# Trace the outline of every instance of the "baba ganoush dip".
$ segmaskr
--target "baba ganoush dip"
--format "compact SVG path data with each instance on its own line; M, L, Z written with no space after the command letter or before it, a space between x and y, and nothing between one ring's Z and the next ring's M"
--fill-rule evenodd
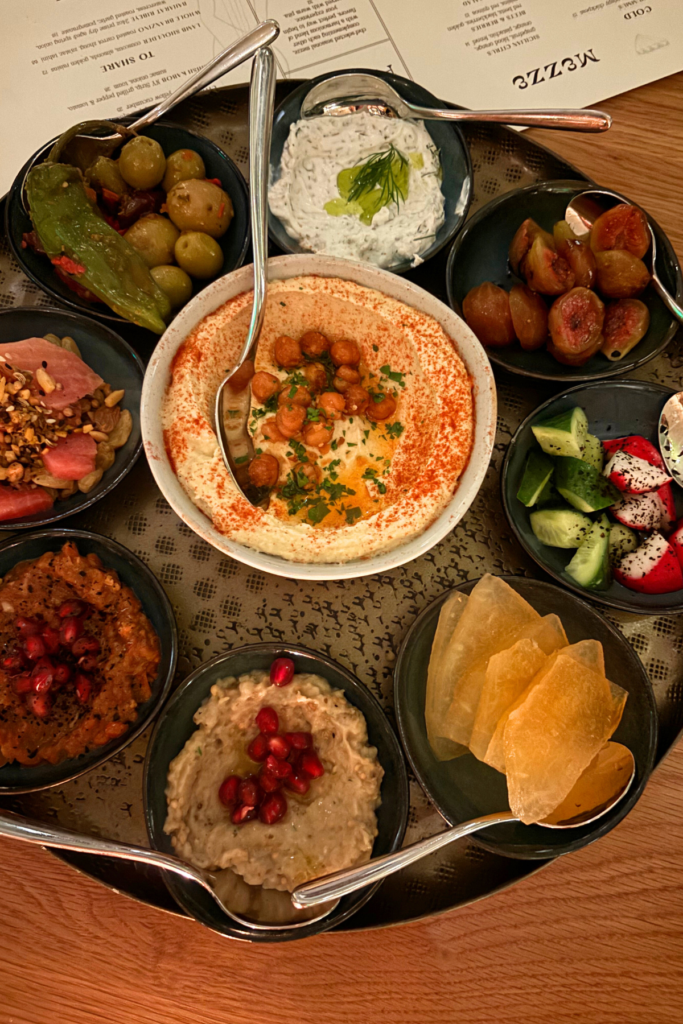
M369 860L377 830L376 816L383 772L374 747L369 746L364 715L349 704L341 690L334 690L324 678L311 674L296 674L286 687L272 686L266 671L257 671L217 682L193 719L198 727L170 765L166 790L168 813L164 827L180 859L206 870L233 869L249 884L289 892L307 880ZM219 800L219 789L227 775L255 773L258 766L247 757L246 748L258 733L254 717L266 705L276 710L283 732L312 732L316 750L325 770L303 797L287 791L287 814L273 826L254 820L234 826L229 811Z
M269 188L270 211L279 218L290 237L298 241L303 250L363 261L388 268L406 260L421 263L420 257L433 243L437 232L444 222L444 196L441 190L441 169L438 150L423 122L380 117L364 112L342 116L314 118L293 123L282 153L279 175ZM372 159L374 167L363 194L349 199L349 188L353 188L357 172Z
M474 415L471 379L451 340L435 319L379 292L338 278L301 277L270 282L256 361L249 424L259 462L267 455L276 477L267 510L251 505L236 487L224 465L213 426L213 398L227 368L235 365L247 332L253 299L252 291L239 294L204 319L180 346L174 359L162 412L165 448L171 465L188 496L212 521L215 528L235 542L295 562L342 563L392 549L424 531L437 518L451 498L469 458L473 441ZM302 355L289 370L277 361L282 340L297 350L311 333L330 347L318 357ZM302 396L306 407L299 410L301 430L281 435L282 418ZM334 365L337 348L349 346L358 353L353 367ZM272 382L279 392L263 403L256 399L257 380ZM355 406L338 375L344 373L360 381L352 386L365 399ZM313 370L323 376L321 385L309 383ZM326 403L338 402L341 410L328 413Z

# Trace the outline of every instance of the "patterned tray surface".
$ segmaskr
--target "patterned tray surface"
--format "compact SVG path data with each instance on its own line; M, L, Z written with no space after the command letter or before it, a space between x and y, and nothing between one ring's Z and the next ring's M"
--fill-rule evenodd
M422 609L453 584L488 573L538 574L512 535L502 511L498 479L507 446L520 421L553 390L499 377L499 419L494 455L481 492L458 527L432 551L412 563L383 575L335 583L300 582L264 575L223 556L201 540L177 518L156 487L145 462L141 461L114 495L65 524L94 530L117 539L143 559L162 582L173 604L179 630L181 653L177 683L201 662L231 647L266 640L296 641L323 652L348 667L372 689L393 719L392 671L398 649L411 623ZM394 924L445 911L496 891L539 869L539 864L500 858L465 840L386 880L376 896L346 926L355 929ZM63 786L0 804L82 831L146 845L141 799L142 771L148 733L103 766ZM465 130L475 172L472 212L501 192L544 179L582 177L576 169L519 134L503 128L473 128ZM683 725L683 616L644 618L608 611L607 616L623 631L645 664L656 694L660 720L659 759L666 753ZM243 87L216 91L184 103L173 119L212 138L247 172L247 91ZM70 854L64 859L116 889L167 911L179 912L158 873L120 861ZM50 304L19 270L0 238L0 307ZM443 823L413 778L407 843L441 830ZM678 387L683 359L679 339L674 340L665 354L632 376ZM445 253L409 276L445 300ZM148 358L152 345L135 327L120 331ZM293 83L279 84L280 99Z

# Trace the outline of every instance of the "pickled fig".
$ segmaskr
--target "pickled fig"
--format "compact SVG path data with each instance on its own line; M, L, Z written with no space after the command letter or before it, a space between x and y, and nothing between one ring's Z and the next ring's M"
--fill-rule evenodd
M624 357L645 335L649 327L650 317L648 308L642 301L632 298L625 298L609 304L606 309L603 332L604 340L601 348L604 355L612 361L617 361Z
M490 282L485 282L470 290L463 300L462 307L465 320L483 345L494 347L503 347L512 343L515 339L508 294L501 288Z
M563 256L574 274L576 287L592 288L595 284L597 273L596 257L587 242L576 239L570 239L565 242Z
M536 236L529 251L522 261L520 271L530 288L534 291L549 295L558 295L571 290L574 286L574 274L567 263L543 237Z
M580 365L593 355L602 343L602 332L605 311L603 303L595 293L583 287L576 287L556 300L550 309L548 324L552 341L551 352L559 361L571 365Z
M540 227L532 218L526 218L517 230L509 246L508 255L511 268L515 274L519 274L522 261L529 251L536 237L541 237L550 248L554 248L553 236Z
M510 309L514 331L523 349L530 351L539 348L545 343L548 333L548 311L544 301L537 293L522 285L515 285L511 290L509 296Z
M627 250L614 249L595 253L597 268L597 288L605 296L609 298L631 298L641 293L650 281L650 273L643 262Z
M566 220L562 220L555 223L553 227L553 236L556 249L561 256L566 257L565 247L567 241L576 240L577 237Z
M647 219L641 210L628 204L621 203L604 212L594 223L590 237L591 248L596 252L611 250L624 250L641 259L649 249L651 240Z

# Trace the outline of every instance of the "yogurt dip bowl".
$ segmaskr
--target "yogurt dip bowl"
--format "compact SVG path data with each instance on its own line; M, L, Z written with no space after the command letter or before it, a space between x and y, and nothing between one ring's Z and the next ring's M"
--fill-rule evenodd
M380 572L399 566L423 554L450 532L471 504L482 482L489 462L495 434L496 410L495 386L489 362L481 345L461 319L438 300L415 285L384 271L364 264L310 254L279 257L269 261L269 281L284 283L294 278L333 278L340 282L375 290L380 307L385 300L394 309L399 302L424 318L434 331L435 349L443 356L444 335L451 339L458 353L452 363L461 360L471 384L472 404L471 427L471 449L467 463L460 466L453 480L454 491L441 496L436 513L421 520L412 535L408 531L388 549L371 551L362 542L358 552L345 557L337 549L329 561L297 561L241 543L231 537L229 529L223 533L193 501L176 475L178 468L167 450L169 435L164 436L166 397L173 373L185 358L186 351L179 353L182 345L204 320L232 300L239 306L239 296L253 288L253 269L247 266L213 283L183 309L161 339L150 361L143 390L141 416L143 439L150 466L161 491L179 516L200 536L222 552L256 568L289 578L328 579L353 578ZM213 459L218 444L200 415L197 428L199 461ZM204 335L195 334L193 339L198 368L204 361ZM431 347L422 338L422 362L428 362ZM189 473L192 469L192 459L186 460ZM248 514L252 507L241 500Z

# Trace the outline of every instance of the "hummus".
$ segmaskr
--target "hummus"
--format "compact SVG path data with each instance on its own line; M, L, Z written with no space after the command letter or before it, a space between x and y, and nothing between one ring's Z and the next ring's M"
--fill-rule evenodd
M320 676L298 673L287 687L272 687L267 672L255 671L237 678L231 677L217 682L193 720L199 726L170 765L166 792L168 811L164 829L172 838L174 849L183 860L206 870L233 869L249 884L289 892L307 880L369 860L377 831L376 816L383 774L375 748L369 746L364 716ZM217 796L223 780L232 773L247 775L258 767L248 757L245 749L257 733L254 717L265 704L275 709L286 732L311 732L326 773L313 781L307 794L300 796L287 792L287 811L283 819L270 827L257 820L238 826L231 824L230 815Z
M308 331L322 332L332 344L351 338L361 351L362 385L394 396L396 408L390 422L370 422L362 416L348 415L331 423L330 443L325 451L290 441L271 442L264 437L265 410L253 398L249 424L256 450L275 454L282 468L280 485L267 510L252 506L236 488L223 463L213 426L213 405L217 387L238 356L246 336L253 299L252 292L241 293L208 316L192 332L176 353L162 414L167 454L182 486L220 532L249 547L296 562L341 563L388 550L423 532L448 504L469 458L473 439L473 402L470 377L452 342L436 320L378 292L337 278L302 277L271 282L255 368L289 381L286 371L278 368L274 355L276 340L285 334L297 340ZM289 470L303 456L317 467L321 500L314 515L298 501Z

